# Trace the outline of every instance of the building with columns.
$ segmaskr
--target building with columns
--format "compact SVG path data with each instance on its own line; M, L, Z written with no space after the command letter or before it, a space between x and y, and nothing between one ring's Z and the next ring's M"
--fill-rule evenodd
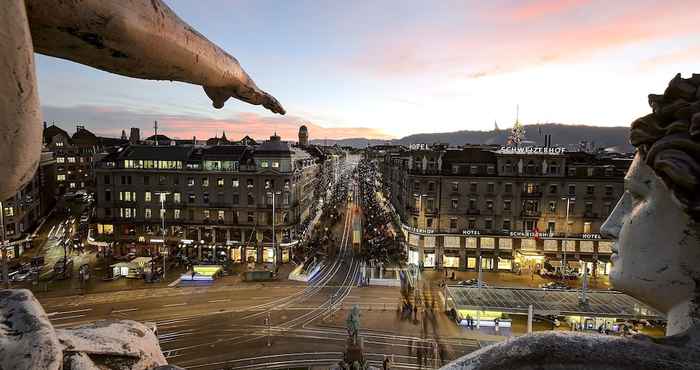
M278 261L285 262L289 260L292 247L297 243L301 232L299 225L310 216L317 200L316 183L321 176L324 158L316 156L273 135L270 139L255 145L176 145L166 146L132 145L124 146L103 157L96 166L96 214L98 238L117 242L117 254L155 252L165 245L167 250L198 258L228 258L235 262L273 262L275 255L273 248L273 218ZM165 238L163 234L161 213L165 219ZM160 193L165 193L165 202L161 204Z
M430 267L436 266L476 270L479 259L483 270L516 271L520 269L541 267L545 261L559 267L565 261L572 268L587 266L595 273L606 274L610 268L611 242L599 234L601 226L623 193L623 178L631 162L629 156L601 155L579 152L566 152L562 147L510 148L495 146L467 146L459 148L436 146L415 145L410 148L384 146L369 150L368 155L380 162L383 184L395 211L401 219L407 242L409 262Z

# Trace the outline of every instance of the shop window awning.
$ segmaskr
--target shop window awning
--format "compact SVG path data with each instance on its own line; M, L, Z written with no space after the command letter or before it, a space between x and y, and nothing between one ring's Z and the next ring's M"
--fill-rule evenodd
M623 293L611 291L587 291L587 304L580 304L581 290L575 290L562 291L531 288L498 288L492 287L484 288L457 286L449 286L446 288L449 302L456 309L477 309L519 314L527 314L528 306L532 305L536 314L575 315L599 317L630 318L647 319L664 319L663 315L658 311L630 296Z

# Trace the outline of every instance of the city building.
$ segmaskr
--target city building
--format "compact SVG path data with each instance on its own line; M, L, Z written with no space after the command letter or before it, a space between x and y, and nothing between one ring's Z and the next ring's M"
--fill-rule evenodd
M13 197L4 201L0 201L2 214L3 228L5 241L9 242L8 258L13 258L21 256L26 248L31 247L31 240L26 237L37 225L40 219L48 213L55 206L56 178L55 172L56 162L51 151L43 150L41 154L39 166L32 179Z
M308 128L304 125L303 125L299 128L298 137L298 143L299 147L305 148L309 145L308 138L309 133L308 132Z
M118 242L118 253L155 253L165 244L170 250L200 259L225 257L235 262L287 262L292 248L298 241L302 222L308 218L317 201L316 184L321 176L324 160L273 135L270 139L256 145L224 144L198 146L192 145L128 145L106 154L96 165L96 217L98 238ZM163 234L161 214L165 216L165 230ZM276 253L273 249L273 216ZM160 194L166 194L162 204Z
M407 242L409 262L429 267L445 267L476 270L480 258L482 270L517 271L524 268L538 270L546 261L556 268L565 262L569 267L582 269L585 264L593 274L607 274L610 268L611 242L600 235L600 227L623 194L623 178L631 161L630 157L571 152L555 147L531 147L467 146L456 148L441 146L412 145L411 148L383 146L369 149L367 154L378 162L384 187L402 223Z
M53 154L56 161L56 181L59 194L81 190L87 190L91 191L94 187L94 184L92 172L94 155L101 151L102 145L99 138L83 126L77 126L75 133L71 136L64 130L55 125L47 126L45 125L43 136L44 143Z

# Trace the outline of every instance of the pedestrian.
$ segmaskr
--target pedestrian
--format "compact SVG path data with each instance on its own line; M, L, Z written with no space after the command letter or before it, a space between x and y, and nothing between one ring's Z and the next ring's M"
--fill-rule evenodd
M499 320L500 319L496 318L494 320L494 328L496 333L499 333Z
M456 272L452 271L451 278L451 280L455 280L455 273Z

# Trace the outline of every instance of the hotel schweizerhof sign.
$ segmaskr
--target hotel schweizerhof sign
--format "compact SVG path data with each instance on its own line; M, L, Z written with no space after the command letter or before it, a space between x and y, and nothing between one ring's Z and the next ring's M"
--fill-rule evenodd
M559 147L535 147L533 146L523 147L503 146L495 153L502 154L523 154L546 155L561 155L565 153L565 148Z

